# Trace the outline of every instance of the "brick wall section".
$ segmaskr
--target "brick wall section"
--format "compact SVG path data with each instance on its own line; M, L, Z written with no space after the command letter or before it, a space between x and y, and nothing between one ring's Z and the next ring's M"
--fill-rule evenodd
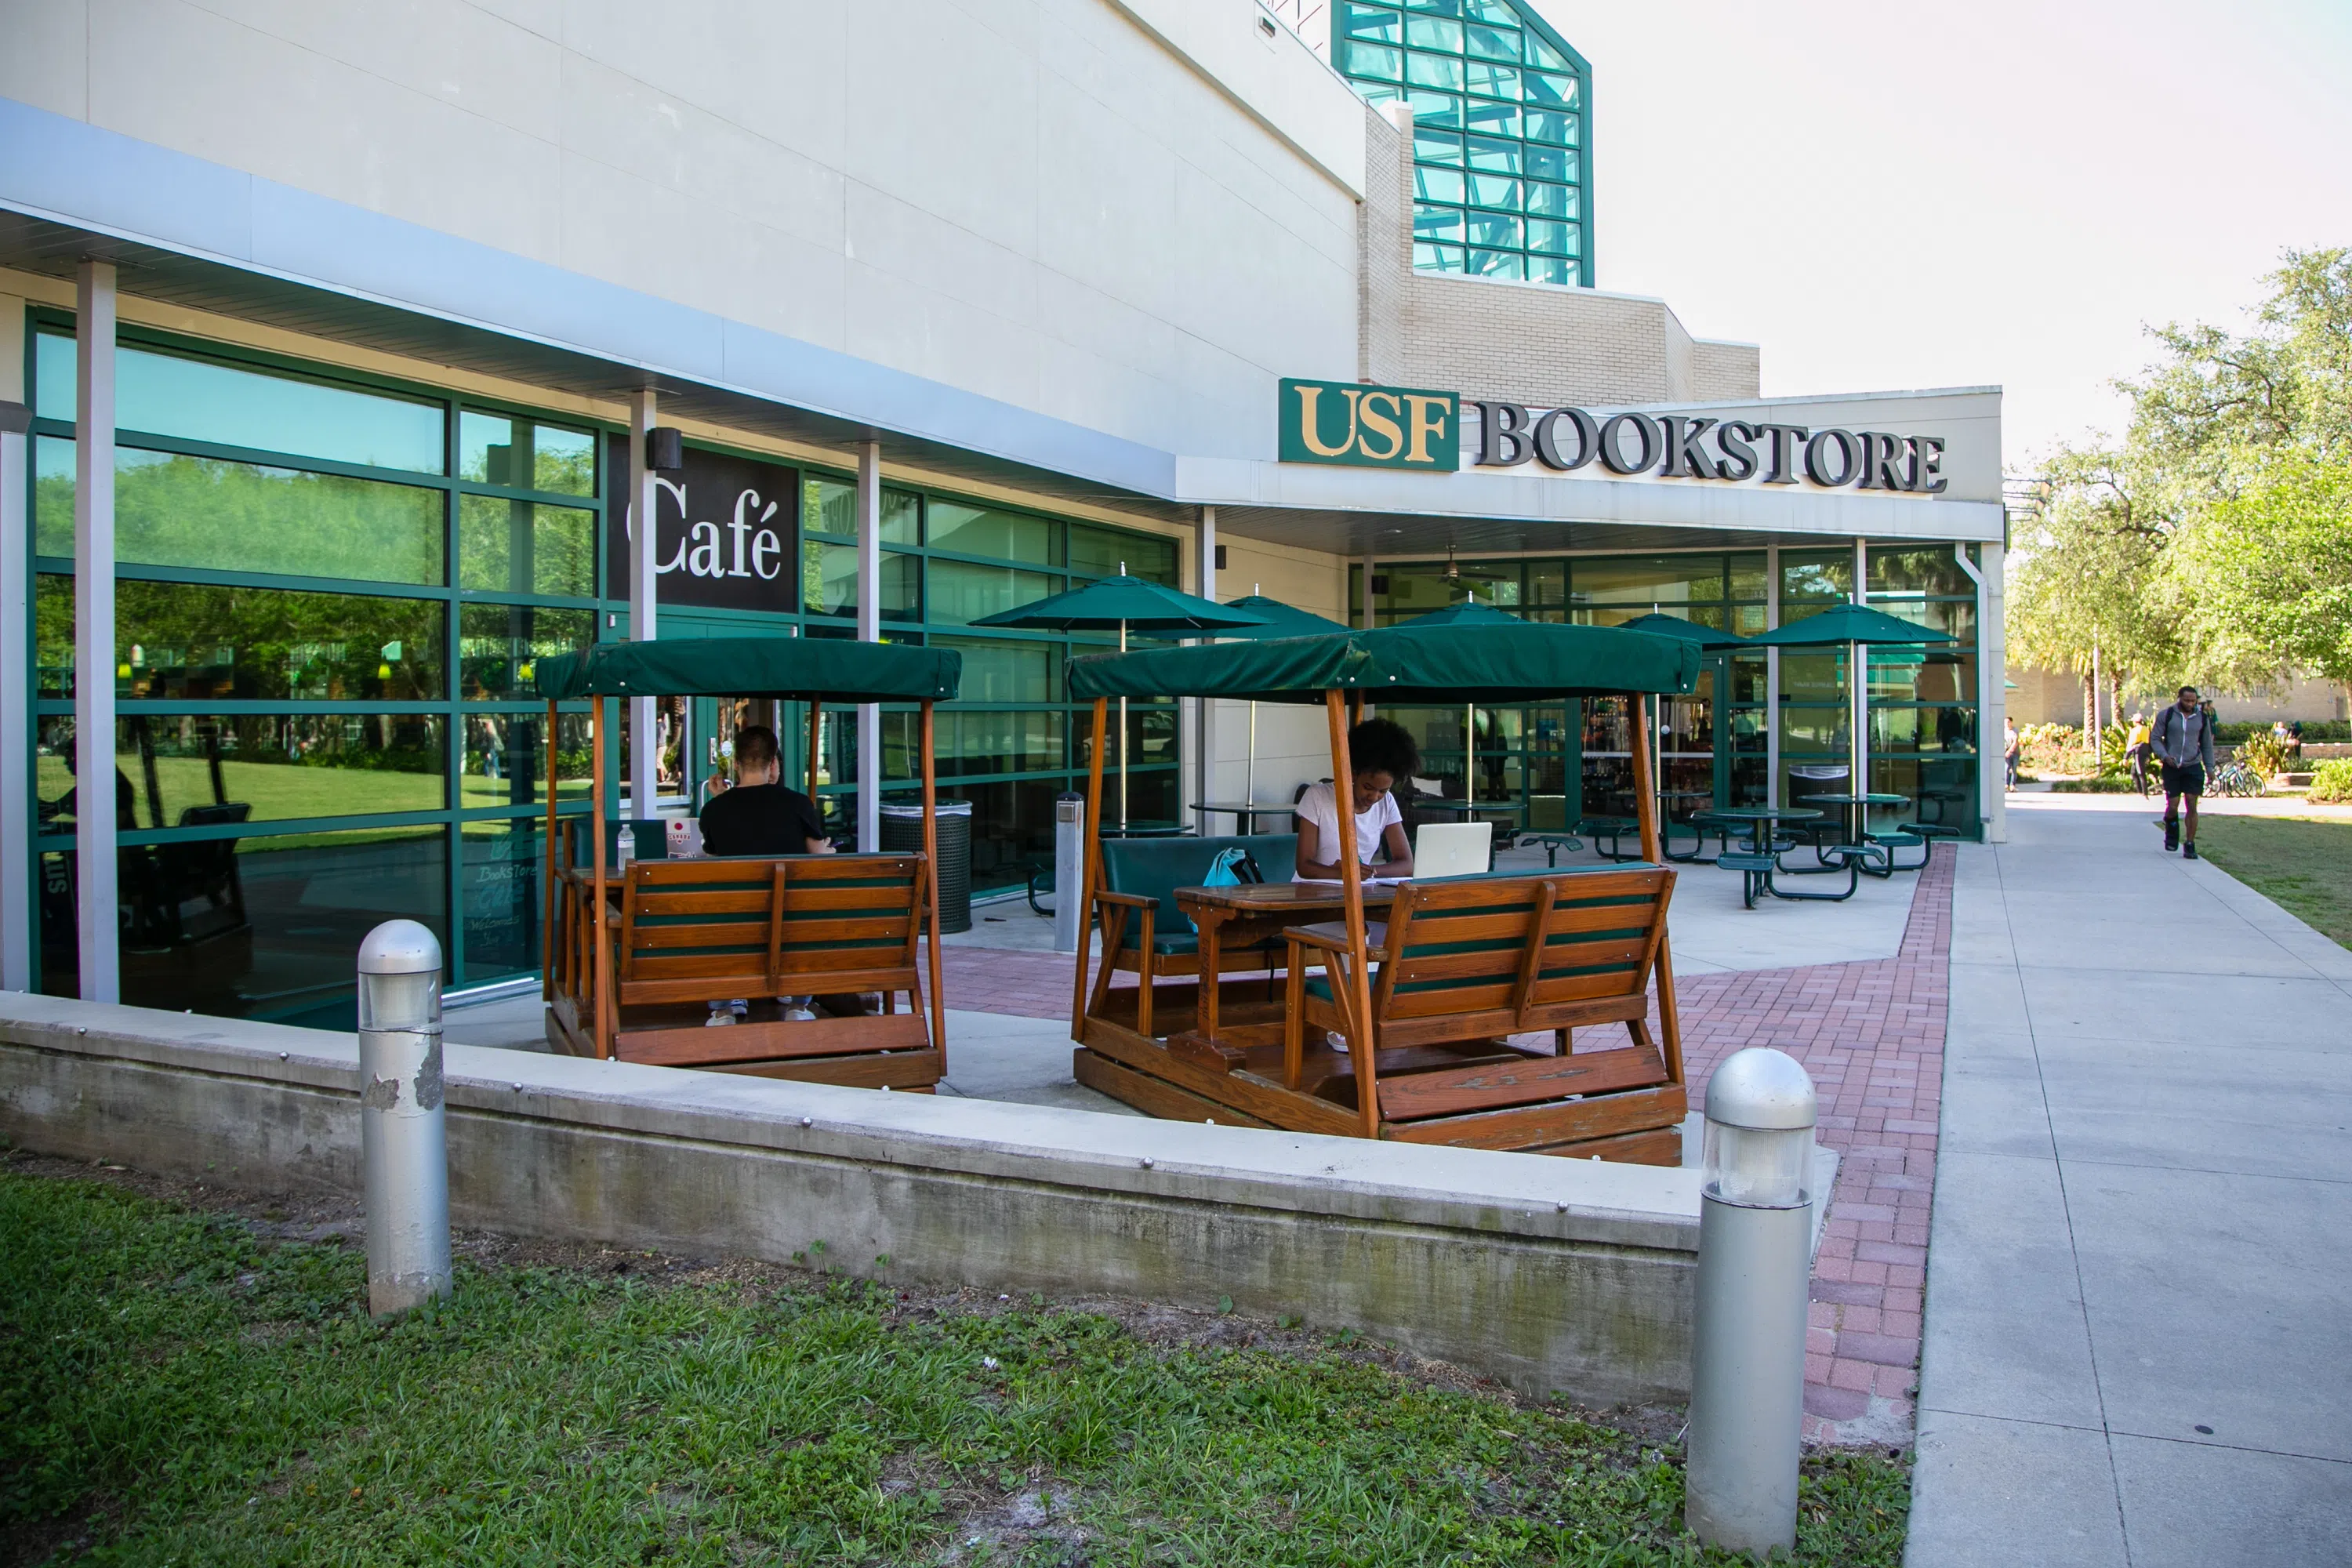
M1410 154L1411 116L1404 105L1367 108L1365 197L1359 205L1359 379L1386 384L1420 384L1406 378L1404 284L1411 275L1411 237L1412 185Z
M1410 112L1402 104L1367 110L1366 196L1360 205L1359 376L1383 384L1454 389L1473 397L1507 399L1534 406L1633 405L1760 396L1759 351L1753 346L1692 339L1663 301L1567 288L1418 272L1412 266L1412 177Z
M1752 398L1760 395L1760 351L1756 345L1705 340L1694 340L1691 353L1693 399L1705 401Z
M1907 1446L1914 1426L1927 1250L1935 1172L1948 1000L1953 847L1938 845L1919 878L1903 942L1889 960L1683 976L1676 985L1692 1105L1700 1108L1714 1067L1731 1052L1756 1044L1784 1049L1805 1065L1821 1094L1819 1141L1841 1152L1840 1172L1813 1275L1808 1342L1805 1436L1816 1443ZM1073 960L1059 955L951 947L945 950L948 995L956 1007L1058 1019L1069 1016Z

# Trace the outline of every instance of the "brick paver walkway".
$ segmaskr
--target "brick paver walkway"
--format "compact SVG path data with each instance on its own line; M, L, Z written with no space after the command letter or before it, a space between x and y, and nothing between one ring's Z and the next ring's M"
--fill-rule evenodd
M1821 1096L1820 1141L1841 1152L1840 1172L1813 1277L1807 1365L1806 1437L1816 1442L1908 1444L1914 1425L1926 1259L1940 1105L1955 850L1939 845L1920 877L1900 950L1885 960L1682 976L1678 980L1686 1072L1696 1109L1716 1063L1740 1047L1763 1044L1787 1051L1806 1065ZM949 995L958 1008L1041 1017L1066 1017L1071 999L1071 959L1065 955L950 946L943 951Z

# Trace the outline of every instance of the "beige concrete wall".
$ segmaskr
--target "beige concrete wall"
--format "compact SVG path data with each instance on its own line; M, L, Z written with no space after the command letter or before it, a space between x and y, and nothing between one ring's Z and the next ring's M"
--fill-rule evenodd
M1126 437L1182 451L1259 456L1272 441L1275 376L1349 374L1355 362L1357 209L1352 191L1298 149L1329 139L1307 122L1360 125L1353 94L1292 39L1240 100L1106 0L689 0L652 9L617 0L419 0L394 7L347 0L47 0L8 7L0 93L158 145ZM1278 135L1265 116L1286 90L1315 112Z
M1329 751L1324 710L1318 706L1262 704L1257 708L1255 768L1249 767L1249 704L1222 701L1210 704L1213 758L1211 797L1222 801L1288 801L1297 786L1329 775ZM1255 591L1315 615L1345 623L1348 562L1343 557L1291 549L1222 533L1228 563L1218 577L1219 598L1229 600ZM1229 819L1218 818L1216 830L1228 830Z
M2226 722L2320 721L2347 718L2347 694L2341 684L2302 677L2270 690L2231 691L2207 687L2220 719ZM2044 722L2078 726L2084 722L2084 678L2074 673L2011 665L2007 676L2017 687L2009 692L2009 714L2021 725ZM2173 693L2126 684L2123 699L2123 713L2149 712L2171 700ZM2100 700L2102 716L2108 712L2110 698L2103 691Z
M505 1232L784 1263L822 1237L843 1269L865 1277L1075 1296L1098 1292L1261 1315L1298 1313L1501 1380L1523 1394L1605 1406L1686 1398L1698 1172L1190 1124L959 1098L906 1095L452 1045L446 1054L450 1208L456 1222ZM37 1152L226 1182L248 1191L358 1191L360 1179L357 1047L353 1036L0 993L0 1138Z

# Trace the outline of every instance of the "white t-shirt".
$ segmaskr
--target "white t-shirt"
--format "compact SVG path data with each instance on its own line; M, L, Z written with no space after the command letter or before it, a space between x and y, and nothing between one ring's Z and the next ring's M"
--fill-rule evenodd
M1335 786L1328 782L1312 784L1297 804L1296 814L1317 827L1318 852L1328 863L1337 864L1339 837L1338 827L1338 806ZM1388 825L1402 825L1402 816L1391 792L1356 816L1356 836L1359 863L1370 865L1378 852ZM1294 880L1308 880L1295 870Z

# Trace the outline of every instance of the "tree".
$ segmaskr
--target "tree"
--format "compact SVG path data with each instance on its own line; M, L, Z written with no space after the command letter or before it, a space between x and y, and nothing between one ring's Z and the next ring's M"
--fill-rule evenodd
M2202 324L2153 330L2165 356L2137 379L2116 384L2133 406L2121 445L2060 448L2031 487L2033 499L2013 539L2011 592L2011 647L2041 667L2088 671L2094 647L2143 685L2169 685L2178 677L2239 687L2269 683L2308 669L2342 680L2347 552L2352 552L2352 248L2285 253L2249 334Z
M2116 683L2168 681L2180 667L2185 654L2179 623L2149 586L2159 578L2162 561L2179 529L2176 517L2144 499L2158 479L2136 467L2126 450L2064 449L2054 456L2034 487L2025 517L2014 531L2008 626L2010 649L2039 668L2092 675L2095 662Z
M2352 452L2333 459L2287 458L2237 495L2206 508L2177 542L2162 575L2187 607L2183 619L2201 659L2233 668L2260 668L2273 679L2304 669L2343 685L2352 693Z

